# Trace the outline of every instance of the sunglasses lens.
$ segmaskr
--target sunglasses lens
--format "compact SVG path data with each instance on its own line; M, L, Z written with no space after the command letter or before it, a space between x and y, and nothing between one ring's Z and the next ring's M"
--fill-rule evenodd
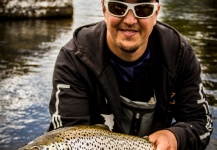
M140 5L135 6L135 9L134 7L137 16L140 17L147 17L151 15L152 15L152 14L154 10L154 5L148 4L144 4Z
M126 13L127 7L127 6L121 3L113 2L108 2L108 8L109 12L115 15L121 16L124 15L125 11Z

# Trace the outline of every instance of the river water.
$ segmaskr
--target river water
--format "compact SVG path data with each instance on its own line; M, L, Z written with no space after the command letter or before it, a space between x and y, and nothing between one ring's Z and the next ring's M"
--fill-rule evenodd
M32 20L0 21L0 150L14 150L45 132L49 125L50 117L48 110L49 99L51 92L51 86L53 67L59 50L72 36L73 31L79 26L89 23L99 21L103 19L100 0L87 0L83 1L77 0L73 0L74 13L73 19L43 20ZM207 150L217 150L217 0L184 0L180 1L176 0L161 0L162 8L158 20L169 24L173 26L187 38L194 48L202 67L202 77L212 113L214 121L214 131L209 144Z

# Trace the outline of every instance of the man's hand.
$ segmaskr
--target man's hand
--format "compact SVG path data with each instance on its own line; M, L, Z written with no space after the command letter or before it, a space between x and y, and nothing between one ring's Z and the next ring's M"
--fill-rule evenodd
M149 140L154 143L157 147L157 149L155 150L177 150L177 141L175 136L171 131L167 130L162 130L158 131L154 133L149 136Z

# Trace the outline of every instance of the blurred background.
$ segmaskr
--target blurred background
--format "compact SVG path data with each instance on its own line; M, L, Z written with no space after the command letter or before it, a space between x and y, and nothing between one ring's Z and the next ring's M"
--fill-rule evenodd
M6 0L0 2L0 95L0 150L15 150L37 137L45 132L48 127L50 119L48 108L49 101L52 88L52 74L55 61L60 48L71 39L74 30L78 27L82 25L103 20L103 17L100 0L76 0L52 1L56 3L51 3L44 1L36 6L30 7L34 0L22 0L9 0L10 5L7 5L8 16L3 9L6 5ZM174 27L187 38L194 48L196 54L202 66L202 77L210 107L213 115L214 125L214 130L209 144L207 150L217 150L217 0L160 0L161 5L161 11L158 20L168 24ZM20 12L24 6L30 6L24 11Z

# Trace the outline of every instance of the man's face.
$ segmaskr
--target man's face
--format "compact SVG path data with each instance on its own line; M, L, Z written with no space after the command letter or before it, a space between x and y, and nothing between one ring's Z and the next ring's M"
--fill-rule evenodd
M136 18L133 13L132 10L129 10L126 15L127 16L122 17L118 17L111 15L105 7L103 7L103 12L105 17L105 21L107 26L107 41L110 49L117 51L122 51L128 53L133 53L141 49L146 49L147 44L149 36L152 31L153 27L156 23L156 19L160 8L159 4L157 10L151 17L147 18ZM135 0L125 0L121 2L133 3L148 2L143 0L139 0L141 1ZM102 0L103 3L104 0Z

